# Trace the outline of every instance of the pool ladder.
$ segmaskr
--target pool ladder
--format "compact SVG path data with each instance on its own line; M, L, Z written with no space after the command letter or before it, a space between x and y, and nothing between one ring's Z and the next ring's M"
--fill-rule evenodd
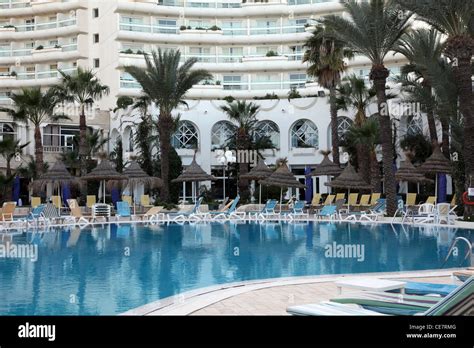
M464 237L456 237L451 244L448 254L445 259L441 267L442 269L446 263L453 252L458 242L461 241L465 242L468 246L468 250L463 260L461 261L464 261L469 258L469 266L473 265L474 262L473 247L472 243L466 238Z

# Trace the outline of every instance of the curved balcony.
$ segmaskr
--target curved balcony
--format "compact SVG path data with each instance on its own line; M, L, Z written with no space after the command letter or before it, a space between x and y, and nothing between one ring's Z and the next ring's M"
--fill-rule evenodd
M341 4L337 1L316 2L312 4L303 4L295 6L290 6L287 1L270 5L266 3L261 4L255 3L241 4L246 6L235 8L227 8L217 7L199 8L180 5L174 6L156 6L156 2L150 3L126 2L118 2L116 12L121 13L133 13L150 15L171 16L179 16L185 9L187 18L195 17L210 18L241 18L261 16L261 17L270 16L288 16L288 11L290 8L294 15L316 15L325 14L329 12L341 12L343 8ZM302 2L293 2L295 4Z
M56 48L54 47L48 47L41 50L33 49L21 49L5 51L0 51L0 64L7 65L12 65L19 62L23 64L32 64L53 61L64 61L75 60L86 57L78 52L77 44L68 44Z
M26 72L17 73L17 76L0 76L0 87L5 89L9 88L13 89L17 88L37 86L48 86L53 85L59 83L61 75L57 70L49 70L47 71L42 71L34 72L30 73ZM71 73L77 70L76 68L66 68L61 70L68 73Z
M83 2L79 0L61 1L60 2L52 0L34 0L30 1L12 0L8 1L0 2L0 17L18 17L42 15L50 13L63 13L79 9L87 9L87 5Z
M53 22L38 23L32 24L16 25L15 28L2 28L8 30L0 30L0 40L9 41L17 41L55 37L63 37L85 32L79 30L76 18L70 18L68 19L60 20Z

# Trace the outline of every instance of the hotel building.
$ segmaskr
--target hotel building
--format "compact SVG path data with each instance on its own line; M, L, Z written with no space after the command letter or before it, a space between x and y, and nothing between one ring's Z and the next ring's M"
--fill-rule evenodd
M183 61L194 56L198 61L195 67L209 70L214 78L193 87L187 95L188 107L180 108L181 122L172 142L185 165L189 164L197 150L197 160L204 170L217 176L222 181L225 171L215 155L215 150L224 148L226 141L234 130L234 126L220 109L225 97L253 101L260 105L259 122L259 135L269 135L276 148L272 150L265 150L264 154L267 164L273 164L277 158L286 157L291 170L304 181L304 166L318 164L323 159L318 150L331 149L328 93L306 74L307 64L302 63L303 46L318 18L328 14L344 15L339 1L309 0L271 0L263 1L241 0L111 0L103 1L81 0L0 0L0 104L11 104L9 93L22 87L35 86L47 87L58 83L58 69L72 73L77 67L92 68L102 83L110 86L110 94L99 101L89 110L88 126L102 131L104 137L110 137L109 150L113 149L117 138L122 137L126 157L134 153L133 135L140 113L132 109L115 111L117 97L123 96L137 97L141 93L139 84L123 70L127 65L146 66L143 54L158 49L180 49ZM42 125L43 140L46 160L53 162L57 154L73 147L72 137L78 133L78 113L71 113L72 120L62 123L49 123ZM33 127L12 120L6 115L0 113L1 136L13 136L25 141L33 139ZM402 114L399 118L399 137L408 132L426 128L425 120ZM347 74L356 74L368 80L371 64L366 58L356 57L348 62ZM400 55L388 55L385 63L394 77L406 61ZM353 110L340 113L338 124L341 136L352 123ZM314 178L314 192L326 192L325 178ZM287 99L291 90L297 91L301 98ZM376 105L371 105L369 114L376 113ZM30 143L27 153L33 154L34 146ZM270 95L277 99L262 99ZM156 118L157 110L152 109L152 113Z

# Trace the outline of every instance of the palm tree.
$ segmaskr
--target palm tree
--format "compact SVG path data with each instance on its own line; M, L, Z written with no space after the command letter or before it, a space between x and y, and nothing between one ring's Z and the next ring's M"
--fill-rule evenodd
M161 166L161 177L165 183L161 190L161 197L163 201L169 201L169 155L171 144L171 137L173 126L173 117L172 112L180 105L187 105L184 99L186 94L193 86L206 79L212 78L212 76L208 71L201 69L192 69L197 60L196 58L187 59L180 67L181 51L168 50L163 52L159 48L158 51L153 51L151 55L145 55L146 68L142 68L134 66L129 66L125 67L125 71L132 75L141 86L145 95L159 107L159 116L157 125L159 134Z
M441 56L444 46L441 40L441 36L439 32L433 28L429 29L418 29L404 35L401 39L397 46L394 47L394 51L403 55L408 59L410 63L402 67L401 72L403 76L411 75L410 80L417 82L421 85L423 98L429 101L432 97L432 85L429 74L429 64L433 62L438 62ZM432 103L421 103L424 105L427 117L430 137L432 143L437 144L438 140L434 114Z
M137 110L138 110L141 115L140 121L136 125L136 132L134 141L138 149L138 160L143 170L149 175L153 175L153 166L152 151L158 139L153 134L154 126L151 115L148 112L148 107L152 104L148 95L143 95L136 99L132 107Z
M52 89L45 92L41 91L40 87L35 87L33 88L23 88L20 93L12 93L10 98L12 99L14 103L12 109L1 108L0 111L6 111L13 119L27 123L29 122L33 124L34 128L35 156L36 169L38 173L41 173L43 169L43 152L42 137L40 127L42 123L51 122L56 122L60 120L70 119L66 116L61 114L56 114L54 110L59 101L58 97Z
M237 151L242 150L249 150L253 149L253 135L255 132L256 126L258 121L256 117L260 109L258 105L252 102L242 101L236 101L231 103L227 103L227 105L221 106L221 110L227 114L228 119L236 123L237 125L235 141L235 147ZM249 163L239 163L239 176L248 173L249 167ZM239 180L239 191L244 192L248 190L248 180Z
M386 86L389 71L384 64L384 60L387 55L398 43L409 27L409 20L411 15L403 11L391 1L379 0L371 0L367 2L360 2L353 0L347 0L342 3L347 13L347 17L341 17L333 15L324 18L324 24L332 36L346 43L354 52L367 57L372 63L370 78L373 82L376 90L378 109L378 115L382 143L383 165L385 189L387 197L387 213L392 216L397 209L396 200L396 183L393 171L394 154L392 136L392 128L389 109L387 105Z
M367 109L374 99L376 94L374 88L368 88L364 80L353 74L343 79L341 84L336 90L336 96L335 101L338 110L342 110L346 111L350 108L355 109L356 113L354 117L355 128L360 128L365 124L367 119L366 112ZM378 163L375 156L371 156L369 146L363 142L354 142L357 154L357 164L358 170L364 178L369 178L370 176L372 166L375 166L378 170ZM374 191L379 192L379 184L374 185ZM375 158L375 161L371 161L371 158Z
M377 120L369 119L360 126L353 125L348 131L346 135L346 141L350 146L359 147L362 145L369 155L370 169L370 183L374 192L380 192L380 180L379 167L376 155L376 147L380 142L379 126Z
M329 103L330 101L331 129L332 149L333 159L334 163L339 164L339 144L338 133L337 110L334 99L335 98L336 86L340 83L341 75L346 69L346 65L344 59L353 57L352 51L345 47L344 43L340 40L335 39L328 36L323 26L319 25L316 28L311 37L306 42L304 46L308 48L304 54L303 58L303 62L308 62L310 65L307 70L308 75L316 77L321 86L329 90L330 94Z
M472 60L474 53L474 29L473 2L464 0L452 0L434 1L429 3L409 0L396 0L402 7L415 13L418 19L425 21L443 34L447 36L444 51L447 57L451 59L455 81L459 98L459 108L464 120L464 131L465 141L464 146L465 172L466 178L474 174L474 115L472 110L473 106L472 73Z
M16 171L21 177L30 179L30 196L35 194L35 190L38 189L31 185L33 181L37 179L42 173L46 173L49 167L48 163L42 163L41 167L38 171L39 166L37 162L34 157L30 156L28 161L23 161Z
M85 175L87 171L86 169L87 151L87 127L85 110L86 106L91 105L97 100L110 93L109 86L103 85L92 70L86 70L79 67L76 73L72 74L68 74L60 70L59 71L62 77L61 83L53 88L53 89L62 101L76 103L80 106L79 125L79 159L81 166L81 175Z
M20 140L15 140L11 137L7 137L0 141L0 156L4 157L6 162L6 176L9 177L12 175L11 168L11 161L17 154L21 154L24 148L29 145L29 142L24 144L20 144Z

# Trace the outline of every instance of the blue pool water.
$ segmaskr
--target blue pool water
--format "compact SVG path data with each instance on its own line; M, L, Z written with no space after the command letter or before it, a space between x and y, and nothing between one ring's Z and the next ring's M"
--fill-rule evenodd
M0 239L1 244L20 245L30 243L38 246L38 259L0 258L0 315L99 315L116 314L181 292L211 285L238 281L291 276L432 269L440 268L454 236L464 236L473 241L474 233L470 230L459 230L437 227L425 228L379 225L320 223L288 224L225 224L151 226L115 224L81 230L73 228L42 233L31 233ZM446 267L459 267L467 250L461 244L459 254L450 260ZM345 246L351 246L360 253L351 255ZM328 253L342 247L347 254Z

